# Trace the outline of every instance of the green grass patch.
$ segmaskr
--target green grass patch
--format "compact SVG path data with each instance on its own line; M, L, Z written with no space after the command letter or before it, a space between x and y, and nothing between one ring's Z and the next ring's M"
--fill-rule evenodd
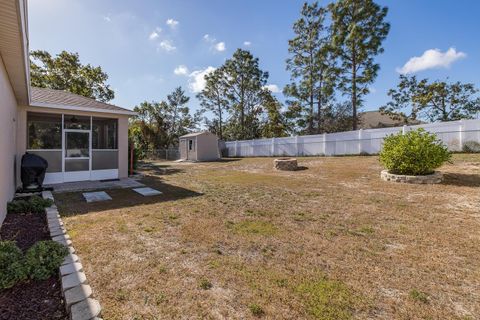
M276 234L278 232L278 228L276 226L269 222L254 220L249 220L236 223L226 225L230 228L236 233L243 234L263 235L267 236Z
M252 315L254 315L256 317L262 317L265 313L262 307L259 305L255 303L253 303L248 306L250 311L251 311Z
M411 299L418 302L425 303L425 304L428 303L428 296L427 294L416 289L412 289L409 293L409 295L410 299Z
M301 283L297 288L297 292L301 295L304 300L307 307L308 311L314 318L322 320L340 320L351 319L353 310L356 303L356 298L349 288L342 281L330 280L324 277L311 281Z
M199 287L204 290L212 289L213 285L208 279L201 279L200 284L199 282Z

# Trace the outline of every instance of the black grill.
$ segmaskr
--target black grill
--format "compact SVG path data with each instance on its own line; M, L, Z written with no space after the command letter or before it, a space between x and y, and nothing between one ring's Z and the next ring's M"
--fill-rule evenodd
M37 155L29 153L27 153L22 156L21 163L21 177L22 185L24 190L35 190L42 189L42 187L45 176L46 171L48 167L48 162L43 158Z

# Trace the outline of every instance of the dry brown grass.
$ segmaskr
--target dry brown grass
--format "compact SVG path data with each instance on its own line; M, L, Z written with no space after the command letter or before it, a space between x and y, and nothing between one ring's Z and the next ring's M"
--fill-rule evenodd
M277 172L272 169L272 159L262 158L226 162L189 164L158 163L150 167L143 183L163 191L164 195L144 199L130 190L110 190L113 201L86 205L78 193L56 195L58 204L96 295L104 307L104 319L246 319L250 318L285 319L313 318L326 319L478 319L480 312L480 155L454 155L454 163L441 168L447 174L445 183L438 185L410 185L383 182L379 178L380 167L376 157L304 158L298 162L309 169L296 172Z

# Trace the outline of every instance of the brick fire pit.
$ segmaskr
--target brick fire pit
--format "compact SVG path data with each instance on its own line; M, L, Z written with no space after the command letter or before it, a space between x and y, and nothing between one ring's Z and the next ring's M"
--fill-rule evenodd
M297 160L298 159L292 158L281 158L279 159L275 159L274 162L274 168L277 170L290 171L294 171L298 169Z

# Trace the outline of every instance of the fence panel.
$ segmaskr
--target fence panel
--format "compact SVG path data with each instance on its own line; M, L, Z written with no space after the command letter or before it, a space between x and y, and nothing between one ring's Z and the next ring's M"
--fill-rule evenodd
M231 141L225 143L225 147L230 157L254 157L277 156L318 156L325 155L329 156L340 155L371 154L378 154L382 147L384 138L391 134L422 128L437 135L451 151L461 151L464 147L466 143L471 144L480 144L480 120L476 119L424 124L420 125L373 129L369 129L336 133L304 136L281 138L248 140L246 141Z
M180 159L180 153L179 149L171 148L167 149L159 149L147 150L145 158L151 160L176 160Z

